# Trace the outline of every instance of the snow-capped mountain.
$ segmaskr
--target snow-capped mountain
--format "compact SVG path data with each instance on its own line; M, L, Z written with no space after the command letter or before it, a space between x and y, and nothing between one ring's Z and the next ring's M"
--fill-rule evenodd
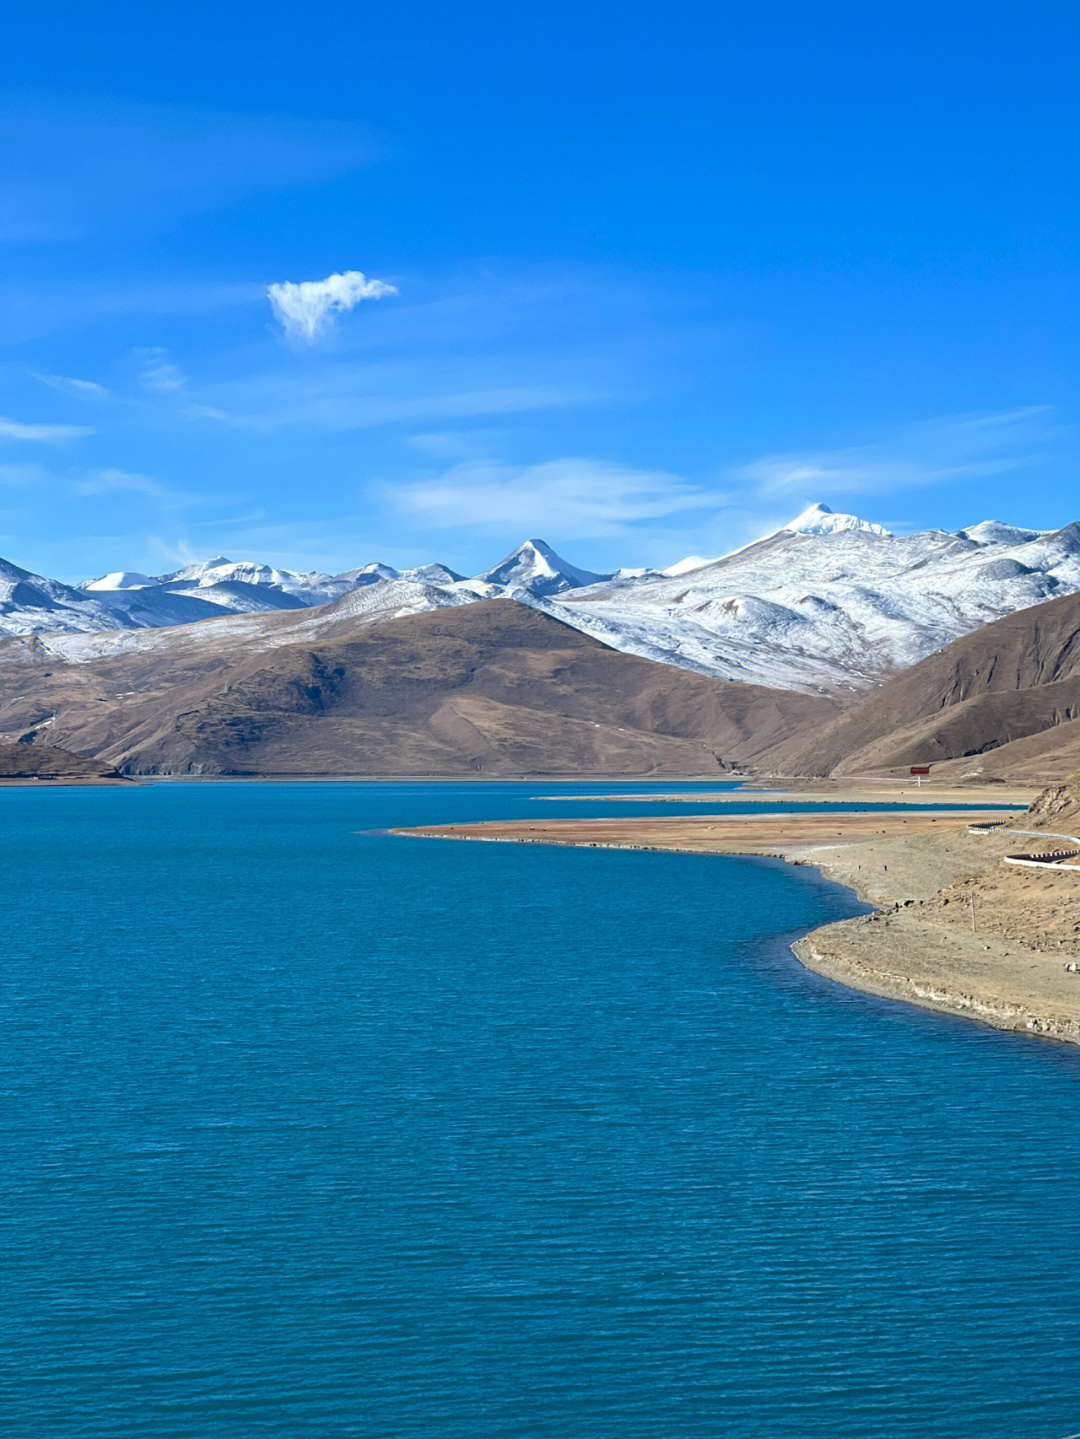
M109 607L96 597L90 599L79 589L23 569L0 558L0 633L7 634L31 633L37 630L75 630L113 627Z
M591 586L613 577L583 570L566 562L543 540L529 539L491 569L476 577L477 583L492 586L505 591L522 590L535 597L551 596L568 590Z
M838 514L822 503L814 503L806 508L801 514L774 533L779 534L790 532L821 536L849 532L858 532L891 537L891 532L879 525L848 514ZM676 577L718 563L720 559L708 559L695 555L684 558L660 572L665 576ZM737 550L719 558L729 558L742 550Z
M94 581L88 582L78 587L91 592L100 591L105 592L124 591L155 586L160 582L139 572L129 571L120 571L107 574Z
M242 613L299 608L327 603L345 593L353 586L350 581L316 573L300 573L249 562L235 563L221 556L155 578L135 571L117 571L80 585L79 589L104 604L113 615L113 627L154 627L216 616L223 612ZM39 624L40 630L53 627Z
M878 527L844 526L824 533L786 527L715 562L686 571L647 576L631 585L602 584L563 597L559 609L571 623L620 648L709 673L784 687L838 690L867 687L894 669L911 664L963 634L1001 616L1080 589L1080 524L1047 534L989 523L957 532L930 531L898 537Z
M373 562L334 577L336 582L347 581L355 586L371 584L383 580L407 580L425 584L447 585L465 578L441 563L433 563L411 569L399 570L381 563Z
M786 525L785 530L806 534L823 535L850 532L858 532L890 537L891 532L880 525L865 521L853 515L835 513L828 506L821 503L814 503Z
M252 587L259 592L261 607L281 608L322 604L339 597L351 587L348 581L316 572L303 573L250 562L233 562L224 557L216 557L208 561L190 565L162 577L157 584L174 593L185 593L217 603L228 609L245 610ZM295 606L282 601L283 596L295 602ZM279 598L270 600L271 593Z
M572 566L541 540L530 540L489 570L468 579L437 563L403 571L373 562L333 577L217 558L158 577L120 571L76 588L0 563L0 634L91 632L166 626L208 618L332 605L334 619L354 623L501 596L540 608L615 648L708 674L809 691L862 689L985 623L1059 595L1080 591L1080 522L1048 533L987 521L956 532L933 530L901 537L878 525L814 504L786 526L714 561L695 556L663 570L622 570L604 576ZM96 652L91 635L64 650ZM312 615L313 639L323 621ZM213 629L199 639L213 644Z

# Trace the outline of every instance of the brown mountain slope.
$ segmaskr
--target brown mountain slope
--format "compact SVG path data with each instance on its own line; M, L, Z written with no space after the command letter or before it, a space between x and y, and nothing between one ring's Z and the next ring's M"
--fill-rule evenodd
M984 772L1005 775L1009 762L1026 767L1026 776L1063 774L1068 766L1056 752L1059 745L1070 751L1075 743L1070 725L1080 716L1080 596L1073 595L1014 614L967 635L890 680L851 709L813 743L793 748L790 758L794 773L842 774L902 769L914 763L939 763L984 757Z
M0 645L3 738L13 738L55 712L49 734L70 749L114 762L128 773L276 774L710 774L727 765L767 764L778 746L831 720L838 710L830 700L716 680L616 652L545 614L510 601L498 600L371 623L326 609L331 624L286 616L204 623L99 646L104 652L85 663L65 662L61 650L23 640Z
M960 757L933 765L934 780L958 781L967 780L1001 780L1017 786L1040 788L1080 769L1080 718L1024 738L1010 741L976 756Z

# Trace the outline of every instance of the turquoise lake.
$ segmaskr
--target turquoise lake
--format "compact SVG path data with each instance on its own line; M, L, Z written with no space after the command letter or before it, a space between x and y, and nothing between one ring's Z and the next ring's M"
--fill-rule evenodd
M0 1002L0 1431L11 1439L339 1439L684 1439L961 1439L1061 1439L1080 1430L1080 1052L860 996L803 971L786 948L796 932L859 911L854 898L806 869L728 858L402 839L378 832L389 824L636 812L602 797L643 787L547 784L153 784L111 789L0 790L4 848Z

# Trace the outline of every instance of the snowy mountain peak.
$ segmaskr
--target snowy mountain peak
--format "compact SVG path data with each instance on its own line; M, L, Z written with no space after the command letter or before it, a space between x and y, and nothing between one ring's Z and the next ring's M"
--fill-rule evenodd
M155 586L160 582L155 579L139 572L129 571L116 571L85 583L79 587L88 591L115 591L135 589Z
M847 532L860 532L890 538L892 533L882 526L861 519L853 515L835 513L828 506L821 503L814 503L807 507L802 513L781 528L786 531L819 536Z
M208 559L190 564L165 577L167 579L181 579L196 578L210 571L225 568L231 568L233 563L229 558L222 555L219 555Z
M334 576L335 580L357 585L364 585L377 582L381 580L400 578L401 572L394 568L379 562L370 562L362 566L346 571Z
M563 559L543 540L531 539L526 541L494 567L475 578L485 583L524 589L535 595L548 595L597 583L608 576L579 569Z
M278 582L279 572L267 565L249 561L233 562L221 555L206 561L189 565L165 577L168 581L189 581L204 586L237 581L250 584L270 584Z
M407 578L420 583L439 585L450 585L461 581L464 577L440 562L434 562L418 566L403 572Z
M668 567L661 572L665 577L674 577L694 571L715 563L715 560L693 555L685 558Z
M1022 544L1040 538L1042 532L1023 529L997 521L987 520L958 532L959 537L971 540L980 545L995 544Z

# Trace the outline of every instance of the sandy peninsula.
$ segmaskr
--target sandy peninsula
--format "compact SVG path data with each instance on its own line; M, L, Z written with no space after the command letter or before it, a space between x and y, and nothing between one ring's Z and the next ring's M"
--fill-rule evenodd
M606 803L708 803L719 807L774 804L778 801L823 805L844 803L978 806L983 804L1027 807L1038 791L1028 786L946 783L937 782L920 786L910 780L813 778L778 781L746 780L736 788L724 790L676 791L657 784L651 789L633 788L596 797ZM582 795L551 794L538 797L545 802L581 802Z
M533 820L433 826L396 833L459 839L771 856L816 867L829 878L855 890L875 911L869 915L823 927L798 940L793 949L803 965L855 989L976 1020L993 1026L1080 1044L1080 977L1065 966L1080 962L1080 872L1019 869L1002 864L1005 854L1040 845L1011 831L1027 827L1023 812L940 810L934 813L901 810L846 812L822 811L791 814L766 813ZM1008 818L1012 823L977 836L968 831L971 824Z

